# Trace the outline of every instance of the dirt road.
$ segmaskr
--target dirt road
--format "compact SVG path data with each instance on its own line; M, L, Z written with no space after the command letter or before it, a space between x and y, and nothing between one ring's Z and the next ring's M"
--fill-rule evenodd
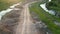
M30 3L28 3L23 6L23 10L22 10L20 18L20 22L18 22L18 25L16 30L16 34L43 34L38 30L36 29L35 25L32 20L30 15L29 8L28 7Z

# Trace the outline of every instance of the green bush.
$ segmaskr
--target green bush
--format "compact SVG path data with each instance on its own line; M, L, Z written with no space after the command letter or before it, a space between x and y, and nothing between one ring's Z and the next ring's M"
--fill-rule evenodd
M49 9L55 10L53 9L58 10L60 9L60 2L59 4L57 0L55 1L56 0L49 2L47 2L46 7ZM54 9L56 8L58 8L59 9ZM51 9L51 7L52 7L52 8ZM54 8L54 7L55 7L55 8Z

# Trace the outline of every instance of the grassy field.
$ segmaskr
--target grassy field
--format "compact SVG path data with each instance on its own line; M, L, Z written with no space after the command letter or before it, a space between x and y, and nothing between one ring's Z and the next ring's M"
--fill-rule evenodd
M9 6L13 4L21 1L22 0L0 0L0 11L3 10L7 9Z
M34 12L38 15L39 15L40 20L41 20L49 27L47 28L51 30L53 34L60 34L60 26L59 26L55 24L54 25L54 20L58 21L59 22L60 22L60 18L54 16L44 11L40 6L41 3L39 2L32 4L31 8L30 6L29 8L31 12L33 11Z

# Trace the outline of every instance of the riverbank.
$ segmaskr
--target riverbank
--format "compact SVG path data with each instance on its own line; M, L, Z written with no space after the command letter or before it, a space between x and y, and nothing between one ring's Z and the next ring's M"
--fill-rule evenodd
M50 31L51 29L52 34L60 34L60 27L53 22L56 21L60 22L60 18L56 17L52 15L47 12L44 11L40 6L41 3L39 2L37 3L35 3L31 5L30 10L31 12L35 12L39 17L39 19L43 21L47 26Z

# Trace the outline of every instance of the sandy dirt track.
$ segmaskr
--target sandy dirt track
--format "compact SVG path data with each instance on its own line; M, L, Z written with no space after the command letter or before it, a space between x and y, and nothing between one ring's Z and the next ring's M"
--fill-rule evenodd
M36 29L35 25L32 20L31 17L29 10L29 6L31 3L35 3L34 2L30 2L28 3L27 3L23 5L23 9L21 13L20 20L20 22L18 22L18 27L17 25L16 33L14 34L44 34L41 32L37 29Z

